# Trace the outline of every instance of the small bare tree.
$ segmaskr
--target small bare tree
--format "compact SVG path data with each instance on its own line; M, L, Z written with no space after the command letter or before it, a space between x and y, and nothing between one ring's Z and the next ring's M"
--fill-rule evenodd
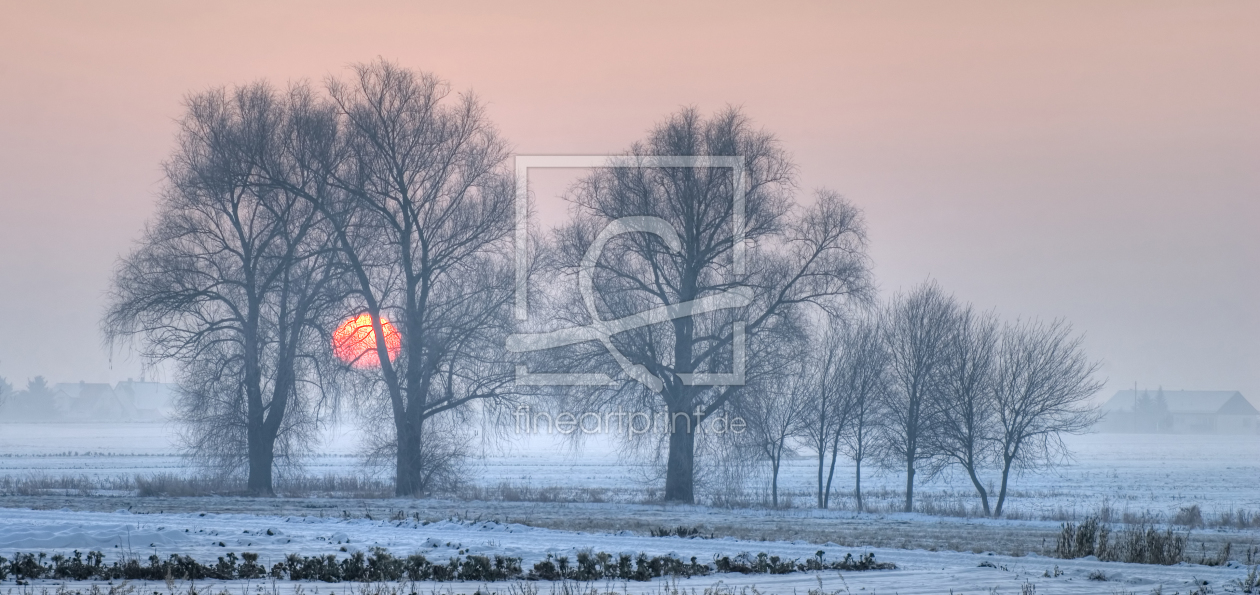
M806 373L814 377L813 388L810 392L810 399L806 404L807 416L800 428L801 439L815 452L817 460L816 507L827 508L831 477L834 473L835 462L840 449L839 437L846 430L851 404L847 394L843 389L842 374L839 370L845 352L842 332L834 324L816 341L819 353L813 356ZM829 455L831 460L830 473L827 464Z
M996 437L996 409L992 391L997 358L998 322L992 314L976 312L973 306L967 305L959 308L952 321L953 330L945 346L946 358L942 375L943 397L937 410L938 416L934 431L930 435L931 449L947 463L960 466L967 474L978 494L986 517L990 512L989 496L979 475L980 468L991 461Z
M794 357L781 361L779 369L752 385L748 385L733 402L732 412L747 423L746 438L761 458L770 463L771 477L771 502L773 507L779 508L778 480L784 456L792 453L792 441L802 433L803 427L809 420L814 399L817 392L816 375L812 374L804 353L796 353Z
M855 505L858 512L865 511L861 484L862 464L872 453L877 444L886 411L889 386L888 365L888 352L881 338L878 318L862 318L846 328L839 336L839 354L828 381L836 386L841 397L835 401L840 412L835 415L839 423L833 424L832 451L823 497L823 508L829 507L836 462L840 454L844 454L855 463L854 480Z
M896 297L887 307L881 322L881 333L888 356L889 385L888 402L883 445L888 464L900 464L905 471L906 482L904 512L913 512L914 481L919 463L933 460L937 453L932 451L931 437L939 421L939 410L946 393L944 381L956 307L952 297L944 293L935 282L927 282L908 293Z
M1000 517L1006 498L1011 471L1039 468L1068 453L1060 435L1066 433L1083 433L1095 424L1102 415L1088 401L1104 384L1093 377L1102 364L1088 358L1083 349L1083 336L1074 336L1070 323L1060 320L1048 323L1033 321L1010 324L1003 328L993 393L998 432L996 437L1002 470L1000 491L993 514Z

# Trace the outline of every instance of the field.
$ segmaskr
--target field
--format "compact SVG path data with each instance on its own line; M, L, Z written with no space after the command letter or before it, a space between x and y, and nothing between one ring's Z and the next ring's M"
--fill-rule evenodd
M821 550L829 562L873 552L877 561L896 563L897 570L798 572L787 574L725 574L647 581L605 581L583 585L606 592L661 592L672 585L689 590L758 588L761 592L809 591L926 593L971 592L1102 593L1199 592L1240 590L1249 564L1259 562L1260 527L1239 527L1237 511L1260 512L1260 437L1096 434L1072 438L1075 459L1048 472L1028 473L1016 479L1008 519L978 519L969 484L945 474L920 484L919 513L897 513L899 475L875 473L862 479L875 513L855 514L847 497L833 511L810 509L814 464L809 458L792 459L781 480L794 505L777 511L757 505L763 495L756 484L748 486L743 507L668 506L655 503L647 468L622 462L615 451L597 443L576 450L540 437L514 449L487 444L485 458L470 465L466 488L452 497L416 500L341 494L263 499L202 495L141 497L133 484L135 476L179 476L188 472L173 448L171 431L159 425L0 424L0 497L0 557L36 551L50 555L98 549L110 560L182 554L207 563L227 553L258 553L261 565L271 566L288 554L348 556L379 546L399 556L420 552L432 561L471 555L518 557L526 569L550 556L574 559L583 551L714 561L715 557L762 554L805 562ZM1189 535L1186 560L1210 562L1230 543L1230 564L1165 566L1053 558L1062 522L1101 513L1116 523L1144 518ZM352 433L335 436L303 471L310 478L364 476ZM418 592L482 592L535 588L548 593L555 583L427 583L406 588ZM1198 504L1204 527L1168 526L1182 509ZM697 528L697 537L653 537L663 528ZM240 580L214 583L234 593L250 587ZM850 482L851 469L841 469L837 481ZM291 591L296 583L281 581L273 588Z

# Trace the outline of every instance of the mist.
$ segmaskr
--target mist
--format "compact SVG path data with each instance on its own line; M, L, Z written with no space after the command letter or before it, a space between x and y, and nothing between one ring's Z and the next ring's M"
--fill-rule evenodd
M1197 6L1139 3L1015 6L984 2L944 7L919 4L805 6L774 12L749 4L718 11L698 6L660 18L662 7L593 6L495 10L377 5L350 14L329 8L251 7L245 20L235 10L134 4L69 8L61 4L12 7L0 30L5 93L0 98L0 233L6 242L1 261L0 374L19 386L39 374L58 382L115 382L144 373L136 357L103 348L98 324L110 271L151 215L182 100L190 92L260 79L320 81L353 62L380 56L430 70L479 95L517 154L604 153L620 150L663 114L686 104L709 110L737 104L791 148L805 189L828 185L861 206L868 215L876 277L886 293L934 278L965 299L1015 316L1068 317L1087 333L1090 349L1103 359L1108 393L1125 388L1220 389L1260 396L1260 317L1256 311L1260 180L1260 82L1253 76L1260 49L1253 33L1257 7L1241 2Z
M268 580L275 595L336 583L363 593L604 593L971 592L1260 593L1260 238L1260 3L1111 2L567 3L165 4L155 2L10 4L0 25L0 328L0 583L65 595L242 593Z

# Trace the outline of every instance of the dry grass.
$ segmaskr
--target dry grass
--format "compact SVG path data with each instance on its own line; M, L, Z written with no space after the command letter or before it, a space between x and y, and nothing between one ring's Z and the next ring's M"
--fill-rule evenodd
M95 477L84 475L53 475L33 473L21 475L0 475L0 496L93 496L127 494L142 497L193 497L242 495L247 491L244 480L236 478L219 478L203 476L187 476L171 473L156 473L147 475ZM285 497L393 498L393 483L365 476L326 475L322 476L298 476L278 479L275 483L276 495Z

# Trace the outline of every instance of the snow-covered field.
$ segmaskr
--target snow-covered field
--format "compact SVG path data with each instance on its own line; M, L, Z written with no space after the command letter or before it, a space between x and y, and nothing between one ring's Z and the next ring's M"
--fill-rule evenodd
M850 572L797 573L786 575L717 575L680 580L679 585L700 591L719 582L732 587L755 585L764 592L804 592L817 586L820 577L826 590L847 588L849 592L892 593L1004 592L1019 593L1025 583L1033 583L1036 593L1084 593L1145 592L1162 585L1165 593L1187 592L1203 580L1220 592L1247 573L1242 567L1164 566L1106 563L1089 560L1058 560L1037 555L1013 556L997 554L839 546L798 541L750 541L731 538L709 539L656 538L629 532L593 533L554 530L490 521L451 520L423 524L412 521L202 513L79 512L68 510L0 509L0 557L19 551L58 553L92 549L108 552L110 558L178 553L210 561L229 551L259 553L261 562L274 563L288 553L345 555L377 546L402 554L421 553L432 560L442 560L460 553L519 556L528 566L549 554L573 556L582 548L613 553L672 555L710 561L714 556L764 552L788 558L806 559L822 549L830 559L849 553L873 552L878 560L896 563L897 570ZM615 586L633 592L653 592L666 580ZM456 592L473 592L480 585L455 585ZM1108 578L1105 582L1088 578L1099 570ZM452 588L451 584L423 586L419 592L432 588ZM490 584L491 588L507 589L505 585Z
M808 458L793 459L780 481L796 507L782 510L665 506L648 502L647 468L620 460L615 450L595 441L579 449L540 437L522 445L490 445L468 470L469 484L489 489L504 486L574 490L604 489L611 502L595 503L310 498L264 499L214 497L142 498L126 493L97 495L63 494L0 496L0 557L39 550L50 554L99 549L112 558L180 553L208 562L229 551L259 553L264 562L292 553L345 555L377 545L399 555L421 553L437 561L460 552L520 556L527 567L549 554L574 556L579 550L691 557L706 561L719 554L760 553L803 559L822 549L830 559L869 551L898 570L788 575L719 575L680 580L678 586L701 593L718 583L736 590L754 585L762 592L806 592L822 583L824 591L866 593L1019 593L1030 582L1038 593L1148 593L1162 584L1164 593L1189 593L1205 579L1214 592L1227 592L1247 573L1242 567L1152 566L1049 558L1059 526L1054 518L1088 514L1107 504L1115 511L1170 513L1195 502L1209 515L1229 509L1260 511L1260 437L1096 434L1071 438L1075 459L1055 469L1018 477L1010 504L1016 518L997 521L885 512L867 514L809 509L815 469ZM0 424L0 476L27 477L74 475L99 478L166 473L193 473L177 455L171 429L157 424ZM353 433L336 434L304 470L311 475L364 473ZM970 485L946 474L920 484L919 499L943 508L975 506ZM1226 541L1234 544L1235 558L1260 543L1259 532L1208 528L1193 532L1190 550L1216 552ZM862 479L870 502L891 511L899 501L900 476L875 473ZM717 539L650 538L651 528L698 525ZM633 593L662 592L669 580L600 586ZM408 586L414 592L475 592L479 585ZM509 592L511 585L494 583L482 592ZM848 483L852 469L837 469L838 482ZM1087 578L1100 570L1107 582ZM229 583L232 594L247 587Z
M1054 468L1015 477L1007 508L1011 516L1035 519L1067 519L1089 514L1107 505L1115 512L1172 514L1182 506L1198 503L1207 515L1240 509L1260 512L1260 436L1229 436L1092 434L1067 437L1075 459ZM18 477L72 475L111 477L158 473L190 474L186 462L178 458L173 430L160 424L0 424L0 474ZM650 470L643 465L621 459L610 445L589 439L580 449L542 435L518 444L490 444L466 466L468 484L485 488L514 488L576 490L599 489L603 499L626 502L646 501L660 482L644 481ZM332 434L326 444L305 465L304 472L315 476L363 474L356 435L351 431ZM954 473L919 482L919 501L944 510L970 509L979 505L970 482ZM810 507L816 474L815 460L802 456L787 462L780 478L780 493L795 506ZM868 506L887 512L898 509L904 479L895 472L884 473L870 465L862 478ZM852 466L840 466L836 473L836 485L847 491L852 483ZM765 482L757 479L746 487L753 502L764 496ZM839 498L838 507L852 506L848 498ZM992 484L999 479L992 472L985 479Z

